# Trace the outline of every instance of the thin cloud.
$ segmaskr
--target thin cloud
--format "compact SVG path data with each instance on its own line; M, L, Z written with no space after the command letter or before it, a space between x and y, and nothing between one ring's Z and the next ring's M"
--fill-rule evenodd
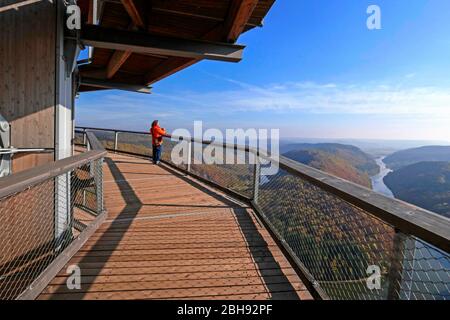
M252 85L232 80L227 80L237 85L238 89L225 90L202 93L189 92L184 94L182 99L203 106L207 105L211 110L226 110L230 112L243 111L299 111L307 113L349 114L412 115L431 115L435 116L450 115L450 88L426 87L412 87L392 86L381 84L368 86L354 85L345 85L332 83L320 84L312 82L287 83L264 87Z
M241 112L298 112L310 114L362 114L415 116L435 118L450 116L450 88L428 87L414 87L398 84L394 86L381 83L368 85L304 82L293 82L279 83L267 86L258 86L230 79L220 78L233 84L237 87L225 90L204 92L180 92L175 95L160 93L150 96L142 96L130 94L108 94L98 100L89 100L89 110L103 112L107 109L107 114L103 118L135 117L158 113L166 117L180 115L189 110L190 113L207 113L226 114Z

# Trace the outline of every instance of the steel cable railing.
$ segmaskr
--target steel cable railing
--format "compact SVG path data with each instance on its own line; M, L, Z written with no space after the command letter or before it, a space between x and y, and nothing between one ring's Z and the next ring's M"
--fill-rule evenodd
M179 164L172 161L172 151L178 140L166 137L162 157L166 163L250 202L261 219L316 297L327 299L359 299L363 300L396 299L417 300L421 299L450 300L450 220L443 217L397 200L390 199L364 188L282 157L278 160L261 154L257 150L189 138L190 151L186 162ZM144 156L151 156L150 134L143 132L127 132L115 130L94 129L103 144L111 150ZM235 153L242 152L247 160L251 153L266 164L206 164L201 162L202 150L211 144ZM261 168L268 165L274 162L281 168L275 175L266 176L261 173ZM84 128L80 133L92 130ZM195 144L199 144L202 148L195 148Z
M292 251L318 285L332 299L450 299L450 258L448 254L412 236L404 234L400 230L370 213L299 177L292 175L282 169L274 176L267 177L267 181L260 184L257 204L260 211L270 224L279 238L284 239ZM367 269L371 267L380 271L380 289L374 289L367 285L371 272Z
M106 151L100 149L95 137L91 135L86 142L92 151L41 166L0 179L0 299L34 299L40 291L56 274L102 221L105 215L103 204L103 177L102 164Z

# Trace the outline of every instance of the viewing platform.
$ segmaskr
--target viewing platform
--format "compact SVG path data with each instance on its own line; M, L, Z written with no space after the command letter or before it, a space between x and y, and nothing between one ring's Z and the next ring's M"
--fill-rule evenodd
M256 299L311 299L311 296L265 228L261 224L249 206L184 174L165 165L156 166L148 159L109 153L104 163L104 201L109 215L105 221L42 292L38 299ZM81 268L82 281L80 290L69 290L66 285L67 277L66 270L69 265L77 265Z
M270 153L261 144L264 139L253 138L244 131L228 139L183 132L185 136L167 135L152 137L149 132L74 126L99 123L147 130L148 121L162 117L168 109L156 100L143 100L141 109L133 98L102 92L110 89L149 94L155 83L202 61L240 62L246 47L239 40L242 33L261 27L275 0L191 0L187 1L80 0L76 1L23 1L1 7L0 24L2 68L0 75L0 142L0 300L69 299L232 299L403 300L450 300L450 219L405 202L387 197L372 190L280 155L276 137L270 139ZM171 97L180 102L178 111L163 120L173 134L178 126L190 128L187 119L210 120L206 127L219 123L219 127L249 128L257 124L251 117L227 123L220 104L180 98L177 85ZM285 47L279 45L289 33L274 26L270 38L252 37L273 61L281 61ZM152 164L152 138L163 139L161 166ZM76 97L95 92L77 115ZM251 89L250 99L257 103L266 91ZM203 88L204 81L187 75L184 81ZM247 98L237 103L224 103L225 108L247 104ZM155 88L165 101L171 95ZM258 141L258 149L245 144ZM308 46L309 37L298 40ZM232 72L244 74L245 68Z
M0 224L5 227L0 236L1 249L0 262L0 299L301 299L376 300L421 299L450 300L449 220L433 213L391 198L280 156L279 160L248 147L184 137L165 136L161 165L154 165L151 160L150 137L148 133L92 128L78 128L76 132L76 156L43 165L3 178L0 182ZM196 162L207 146L244 154L246 159L252 154L258 158L254 164L206 164ZM181 139L187 146L186 163L174 163L171 153ZM262 174L263 159L279 166L278 171L269 177ZM378 286L372 279L373 270L379 271Z

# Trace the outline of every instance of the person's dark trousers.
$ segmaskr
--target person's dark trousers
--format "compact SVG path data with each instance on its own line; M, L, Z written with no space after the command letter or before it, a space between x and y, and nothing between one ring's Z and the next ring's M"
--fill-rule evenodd
M155 164L160 161L161 157L162 150L162 146L161 145L159 146L153 146L153 163Z

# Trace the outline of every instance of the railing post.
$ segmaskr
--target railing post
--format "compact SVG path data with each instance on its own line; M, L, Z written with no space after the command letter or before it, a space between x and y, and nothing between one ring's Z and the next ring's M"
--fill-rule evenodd
M83 129L83 145L86 145L87 143L87 138L86 129Z
M91 146L89 141L86 141L85 146L86 144L87 151L90 151L91 150ZM85 133L85 138L87 135L85 131Z
M388 276L389 286L388 284L387 300L401 300L401 291L403 279L403 270L405 261L405 254L408 248L406 242L408 241L407 236L397 229L395 229L395 233L393 239L393 246L391 254L390 262L390 266Z
M187 172L190 172L191 170L191 165L192 149L192 141L189 140L188 142L187 155Z
M82 203L83 207L86 207L86 190L84 187L83 190Z
M97 214L100 215L103 211L104 207L103 202L103 167L102 169L103 163L103 158L101 158L93 162L95 168L94 177L96 191L97 209Z
M118 138L119 132L117 131L115 131L115 135L114 148L114 153L118 152L117 151L118 143Z
M253 173L253 199L252 199L254 203L258 203L259 188L260 178L260 167L259 156L257 155L255 155L255 161Z

